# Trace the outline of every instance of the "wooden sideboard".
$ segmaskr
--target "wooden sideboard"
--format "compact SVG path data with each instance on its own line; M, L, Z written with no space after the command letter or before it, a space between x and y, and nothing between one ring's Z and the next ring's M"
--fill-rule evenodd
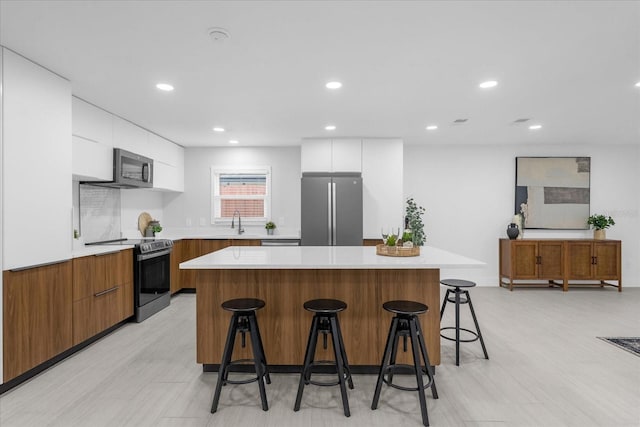
M567 291L569 286L573 284L617 287L618 291L622 292L621 259L621 240L567 239L523 239L519 240L499 239L499 285L513 290L513 286L546 284L550 286L562 286L563 291Z

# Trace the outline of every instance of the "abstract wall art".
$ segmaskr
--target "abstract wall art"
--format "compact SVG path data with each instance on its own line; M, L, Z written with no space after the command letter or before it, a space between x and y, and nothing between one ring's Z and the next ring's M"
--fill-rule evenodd
M588 229L587 221L590 213L590 157L516 157L515 213L523 213L525 228L530 229Z

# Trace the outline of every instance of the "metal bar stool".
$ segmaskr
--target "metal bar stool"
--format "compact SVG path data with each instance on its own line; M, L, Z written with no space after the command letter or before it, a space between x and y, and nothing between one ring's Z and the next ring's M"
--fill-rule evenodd
M406 391L418 391L422 418L424 426L429 426L427 408L424 390L430 388L434 399L438 399L438 395L435 382L433 368L430 363L420 323L417 316L428 311L428 307L421 303L410 301L390 301L383 304L384 309L395 314L391 323L381 364L371 408L373 411L377 408L383 382L394 388ZM404 352L407 348L406 341L407 335L411 343L414 365L396 364L398 341L402 335L404 342ZM417 383L417 387L405 387L393 383L393 371L408 370L414 373ZM423 375L427 375L427 382L423 382ZM426 367L421 366L421 355Z
M472 303L468 290L460 288L468 288L475 287L476 283L470 281L457 279L447 279L440 281L440 283L453 289L447 289L440 313L440 319L442 319L447 302L451 302L455 304L455 326L441 328L441 331L448 330L455 330L455 338L447 337L441 333L440 336L445 339L456 342L456 366L459 366L459 350L460 342L471 342L480 340L485 359L489 358ZM475 327L475 331L460 327L460 304L468 304L469 306ZM460 339L460 331L464 331L472 335L471 339Z
M227 300L221 305L223 309L233 313L231 318L220 367L218 373L218 377L211 409L211 413L216 413L222 386L228 384L246 384L257 381L258 383L263 410L267 412L268 406L264 382L271 383L266 359L256 316L256 311L264 307L266 303L260 299L246 298ZM253 355L253 359L242 359L231 361L236 335L241 333L242 347L246 345L245 333L249 331ZM235 365L242 365L252 361L255 368L256 377L243 380L228 380L230 368Z
M337 314L347 308L347 304L342 301L331 299L318 299L305 302L303 307L308 311L315 313L312 322L297 394L293 411L299 411L305 385L311 384L319 386L331 386L340 385L344 413L345 417L350 417L350 412L346 388L346 382L351 390L354 387ZM327 334L331 334L335 361L315 361L315 353L319 333L323 334L323 347L327 349ZM313 368L320 365L332 365L336 366L337 381L329 382L323 382L311 380Z

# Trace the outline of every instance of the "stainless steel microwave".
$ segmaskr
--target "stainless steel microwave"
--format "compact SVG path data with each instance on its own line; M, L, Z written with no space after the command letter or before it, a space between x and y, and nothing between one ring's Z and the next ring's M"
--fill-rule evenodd
M148 158L119 148L114 148L114 180L113 185L122 188L153 188L153 159Z

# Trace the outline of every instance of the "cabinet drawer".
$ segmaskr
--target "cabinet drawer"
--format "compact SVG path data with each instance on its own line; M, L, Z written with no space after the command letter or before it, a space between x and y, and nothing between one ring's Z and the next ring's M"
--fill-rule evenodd
M132 315L133 315L133 300L132 283L121 285L116 285L111 288L96 293L86 298L73 302L73 331L74 345L78 344L87 339L105 330Z
M73 300L76 301L110 289L117 285L122 285L133 281L133 258L132 249L111 253L77 258L73 260Z

